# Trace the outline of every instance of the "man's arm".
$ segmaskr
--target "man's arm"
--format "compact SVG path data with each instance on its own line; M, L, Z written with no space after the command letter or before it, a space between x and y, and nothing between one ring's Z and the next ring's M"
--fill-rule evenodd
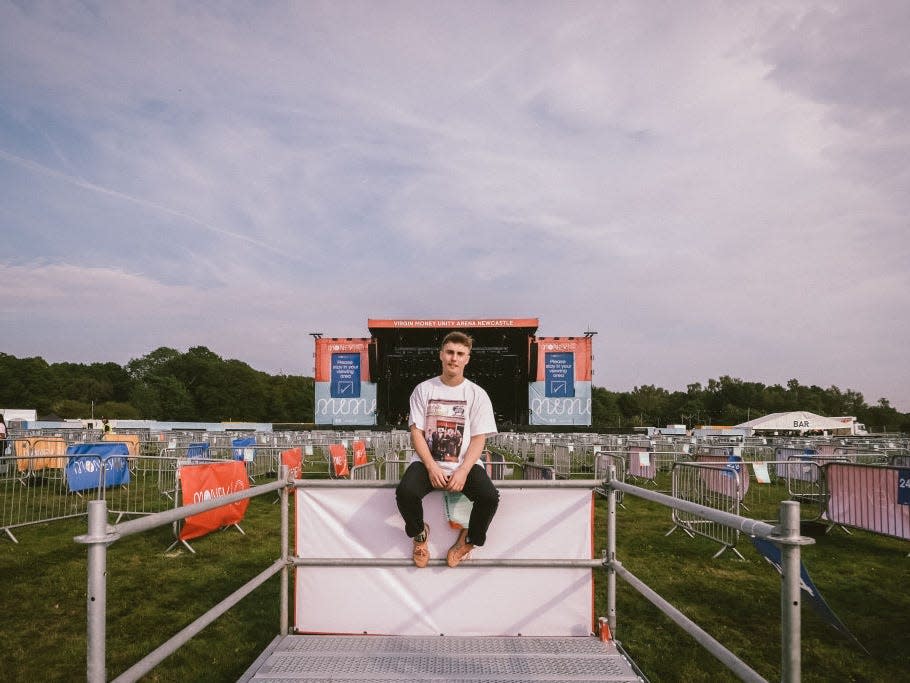
M454 470L449 478L445 488L450 491L459 492L463 490L467 475L472 467L477 463L483 452L486 440L486 434L479 434L471 437L468 448L461 464Z
M445 489L447 484L446 473L433 458L425 438L423 431L413 424L410 427L411 441L416 453L425 466L429 475L430 482L433 487L439 489Z

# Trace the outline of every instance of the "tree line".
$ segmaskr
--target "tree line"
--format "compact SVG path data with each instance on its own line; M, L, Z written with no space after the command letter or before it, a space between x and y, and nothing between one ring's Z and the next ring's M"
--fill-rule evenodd
M48 363L40 357L20 358L0 353L0 406L11 408L35 408L40 418L69 418L150 419L168 421L214 422L229 421L268 422L312 422L314 413L314 382L312 378L287 375L271 375L254 369L239 360L225 360L204 346L197 346L184 353L164 346L123 366L111 362L86 364L66 363Z
M875 405L867 405L862 394L851 389L842 390L833 385L827 388L803 385L796 379L789 380L785 386L750 382L724 375L717 379L709 379L706 386L698 382L687 385L686 391L671 391L651 385L638 386L627 392L614 392L597 387L593 388L592 425L598 429L684 424L690 428L696 425L735 425L772 413L802 410L826 416L854 416L872 431L910 431L910 413L901 413L891 406L888 399L881 397Z
M36 409L40 419L66 418L153 419L166 421L312 423L314 418L314 381L312 377L266 374L238 360L224 359L202 345L182 353L164 346L123 366L113 363L49 363L39 357L20 358L0 352L0 407ZM699 425L734 425L774 412L805 410L827 416L852 415L875 431L910 431L910 413L900 413L883 397L874 406L866 403L862 394L851 389L802 385L797 379L769 386L723 375L704 384L694 382L684 391L671 391L652 385L636 386L630 391L614 391L594 386L592 393L592 428L627 430L637 427L672 424Z

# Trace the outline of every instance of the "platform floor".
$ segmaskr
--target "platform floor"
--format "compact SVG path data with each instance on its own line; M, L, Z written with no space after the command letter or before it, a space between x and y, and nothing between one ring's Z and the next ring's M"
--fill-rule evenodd
M333 681L383 682L392 681L432 681L469 682L486 681L528 683L537 681L596 682L619 681L642 682L632 665L613 642L604 642L594 637L438 637L289 635L277 638L240 680L244 682Z

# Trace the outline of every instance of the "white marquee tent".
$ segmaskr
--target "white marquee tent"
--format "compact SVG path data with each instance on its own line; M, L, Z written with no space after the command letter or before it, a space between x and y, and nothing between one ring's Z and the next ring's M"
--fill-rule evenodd
M846 426L843 422L837 419L827 417L804 411L793 411L789 412L773 413L735 426L736 429L745 429L747 436L759 431L764 432L770 431L777 432L824 432L833 433L839 430L844 430Z

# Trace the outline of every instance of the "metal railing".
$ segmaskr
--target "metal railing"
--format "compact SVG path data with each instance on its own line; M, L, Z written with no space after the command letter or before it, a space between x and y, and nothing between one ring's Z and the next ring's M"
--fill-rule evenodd
M692 514L749 535L769 540L781 549L781 666L783 683L798 683L801 674L800 569L800 546L815 542L799 534L799 504L792 501L781 502L779 524L773 525L683 500L621 481L614 465L609 465L603 482L592 480L555 480L546 482L504 481L496 485L506 487L586 487L597 491L607 498L606 547L602 560L577 560L557 562L558 566L604 567L607 575L607 622L612 633L617 632L616 577L621 578L691 635L702 646L743 681L765 681L759 674L624 567L616 555L616 517L617 499L620 492ZM296 480L289 483L287 468L282 466L278 480L206 502L189 505L116 524L109 524L107 503L103 500L91 501L88 507L88 533L74 539L88 548L87 581L87 681L101 683L106 677L107 548L121 539L173 523L184 518L239 501L277 491L281 494L280 558L237 590L114 679L116 683L138 680L275 574L281 574L279 634L284 637L289 631L288 588L289 568L314 563L289 555L288 487L309 487L332 486L394 488L394 482ZM553 560L473 560L477 566L502 565L536 567L552 565ZM386 559L374 558L358 562L371 566L403 566L411 563L407 558ZM349 567L355 561L347 559L340 562Z
M114 679L115 683L134 681L146 674L274 575L281 573L279 632L285 636L288 631L288 610L289 524L287 467L282 467L278 480L201 503L184 506L116 524L108 524L108 512L106 500L95 500L88 503L88 533L74 539L88 548L87 574L87 683L103 683L106 679L107 554L108 547L125 537L175 523L189 516L215 509L232 503L277 491L281 493L281 557L270 566Z
M651 490L631 485L618 479L614 468L610 468L603 491L608 500L606 565L608 570L607 583L607 618L611 632L616 633L616 577L619 576L662 612L691 635L696 641L743 681L757 682L766 680L744 662L623 566L616 556L616 522L617 492L623 492L680 511L686 512L737 531L770 541L779 546L781 554L781 679L783 683L798 683L801 679L801 598L800 594L801 546L814 543L813 539L801 536L799 504L793 501L781 501L777 526L679 499Z

